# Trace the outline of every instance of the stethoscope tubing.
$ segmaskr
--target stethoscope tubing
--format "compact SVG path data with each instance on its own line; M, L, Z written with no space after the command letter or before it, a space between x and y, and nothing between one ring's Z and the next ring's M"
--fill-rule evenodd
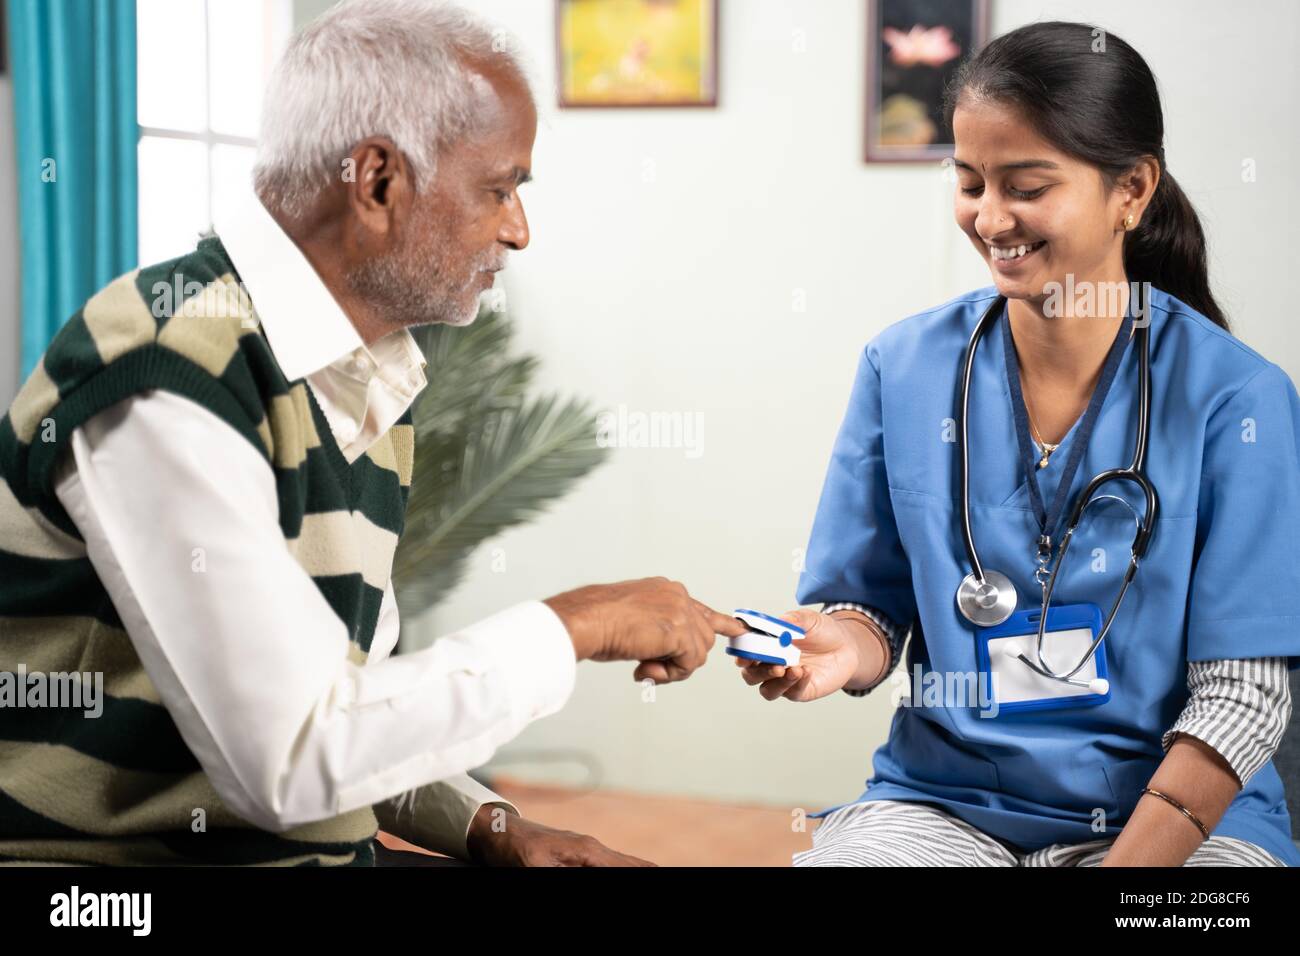
M1158 493L1144 472L1150 437L1151 383L1149 323L1144 323L1136 331L1139 367L1139 415L1132 460L1128 467L1107 470L1094 476L1075 501L1067 521L1066 530L1046 582L1036 641L1037 664L1020 654L1019 659L1043 676L1070 683L1081 683L1072 679L1087 663L1109 632L1154 533L1159 504ZM1042 661L1042 647L1047 625L1047 613L1058 575L1083 512L1097 498L1096 491L1112 480L1136 483L1144 495L1146 508L1137 528L1121 588L1100 632L1078 664L1066 674L1057 674ZM969 423L970 388L976 351L980 340L1000 317L1006 304L1006 297L998 296L976 325L965 351L961 384L959 478L962 496L961 528L964 545L973 576L984 584L986 573L980 560L972 532L970 512ZM1139 284L1140 295L1146 290Z
M973 537L970 515L969 424L970 387L978 343L987 331L998 319L1007 302L1004 296L998 296L977 324L967 345L963 362L959 432L960 450L960 463L959 478L963 504L961 526L964 546L973 575L983 583L986 579Z

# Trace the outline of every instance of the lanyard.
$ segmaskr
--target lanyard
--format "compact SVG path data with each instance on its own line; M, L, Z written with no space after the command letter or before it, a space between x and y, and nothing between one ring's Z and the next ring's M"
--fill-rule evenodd
M1059 523L1073 478L1088 445L1095 421L1116 374L1130 336L1133 319L1131 305L1109 350L1097 385L1094 390L1078 431L1070 442L1069 453L1050 510L1046 509L1036 476L1036 457L1032 450L1027 411L1021 387L1018 362L1009 320L1009 305L1003 316L1002 326L1007 375L1012 398L1020 456L1025 470L1032 507L1040 529L1038 544L1039 572L1044 572L1054 550L1052 535Z

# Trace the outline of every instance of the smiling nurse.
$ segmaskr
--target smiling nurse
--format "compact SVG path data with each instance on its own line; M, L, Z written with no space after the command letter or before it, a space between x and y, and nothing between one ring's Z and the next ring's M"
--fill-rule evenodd
M812 700L835 692L866 693L896 666L909 629L907 676L917 687L897 710L862 797L828 813L796 865L1299 865L1280 779L1271 761L1292 712L1286 671L1300 663L1300 397L1285 372L1234 338L1208 287L1204 237L1195 212L1165 166L1162 109L1154 78L1141 56L1120 38L1077 23L1038 23L997 38L961 69L949 94L957 170L956 221L989 267L995 283L892 325L865 346L816 515L797 600L825 606L786 615L808 630L797 667L740 661L742 676L768 699ZM996 568L1014 589L1009 605L981 625L1018 611L996 628L972 624L954 597L963 579L975 572L962 526L965 509L987 582ZM1091 493L1064 562L1062 534L1093 475L1139 462L1159 501L1129 479ZM1135 524L1149 514L1153 530L1145 554L1131 561ZM1044 639L1038 636L1045 579L1055 571ZM1030 672L1030 661L1075 678L1071 684ZM1142 415L1142 373L1149 361L1150 408ZM1135 455L1144 417L1150 417L1146 456ZM962 379L969 360L969 414L962 413ZM967 360L972 333L984 318L987 332ZM970 471L958 468L965 441Z

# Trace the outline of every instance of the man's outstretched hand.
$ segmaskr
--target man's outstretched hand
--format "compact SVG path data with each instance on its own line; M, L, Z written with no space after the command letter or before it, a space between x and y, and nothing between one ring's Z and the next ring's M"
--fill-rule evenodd
M552 597L545 602L560 618L571 636L577 658L602 661L633 660L640 662L633 675L638 680L649 678L659 684L683 680L704 663L717 635L738 636L747 630L738 620L714 610L691 597L683 584L661 577L584 587Z

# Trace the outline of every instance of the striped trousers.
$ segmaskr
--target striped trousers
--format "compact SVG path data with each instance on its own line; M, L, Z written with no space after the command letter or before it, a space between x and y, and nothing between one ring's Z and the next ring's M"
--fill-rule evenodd
M936 806L915 802L876 800L848 805L826 816L813 834L813 848L793 855L794 866L1096 866L1103 860L1115 836L1077 844L1056 844L1027 853L1017 851ZM1252 843L1232 837L1212 836L1194 851L1184 866L1286 866L1280 860Z

